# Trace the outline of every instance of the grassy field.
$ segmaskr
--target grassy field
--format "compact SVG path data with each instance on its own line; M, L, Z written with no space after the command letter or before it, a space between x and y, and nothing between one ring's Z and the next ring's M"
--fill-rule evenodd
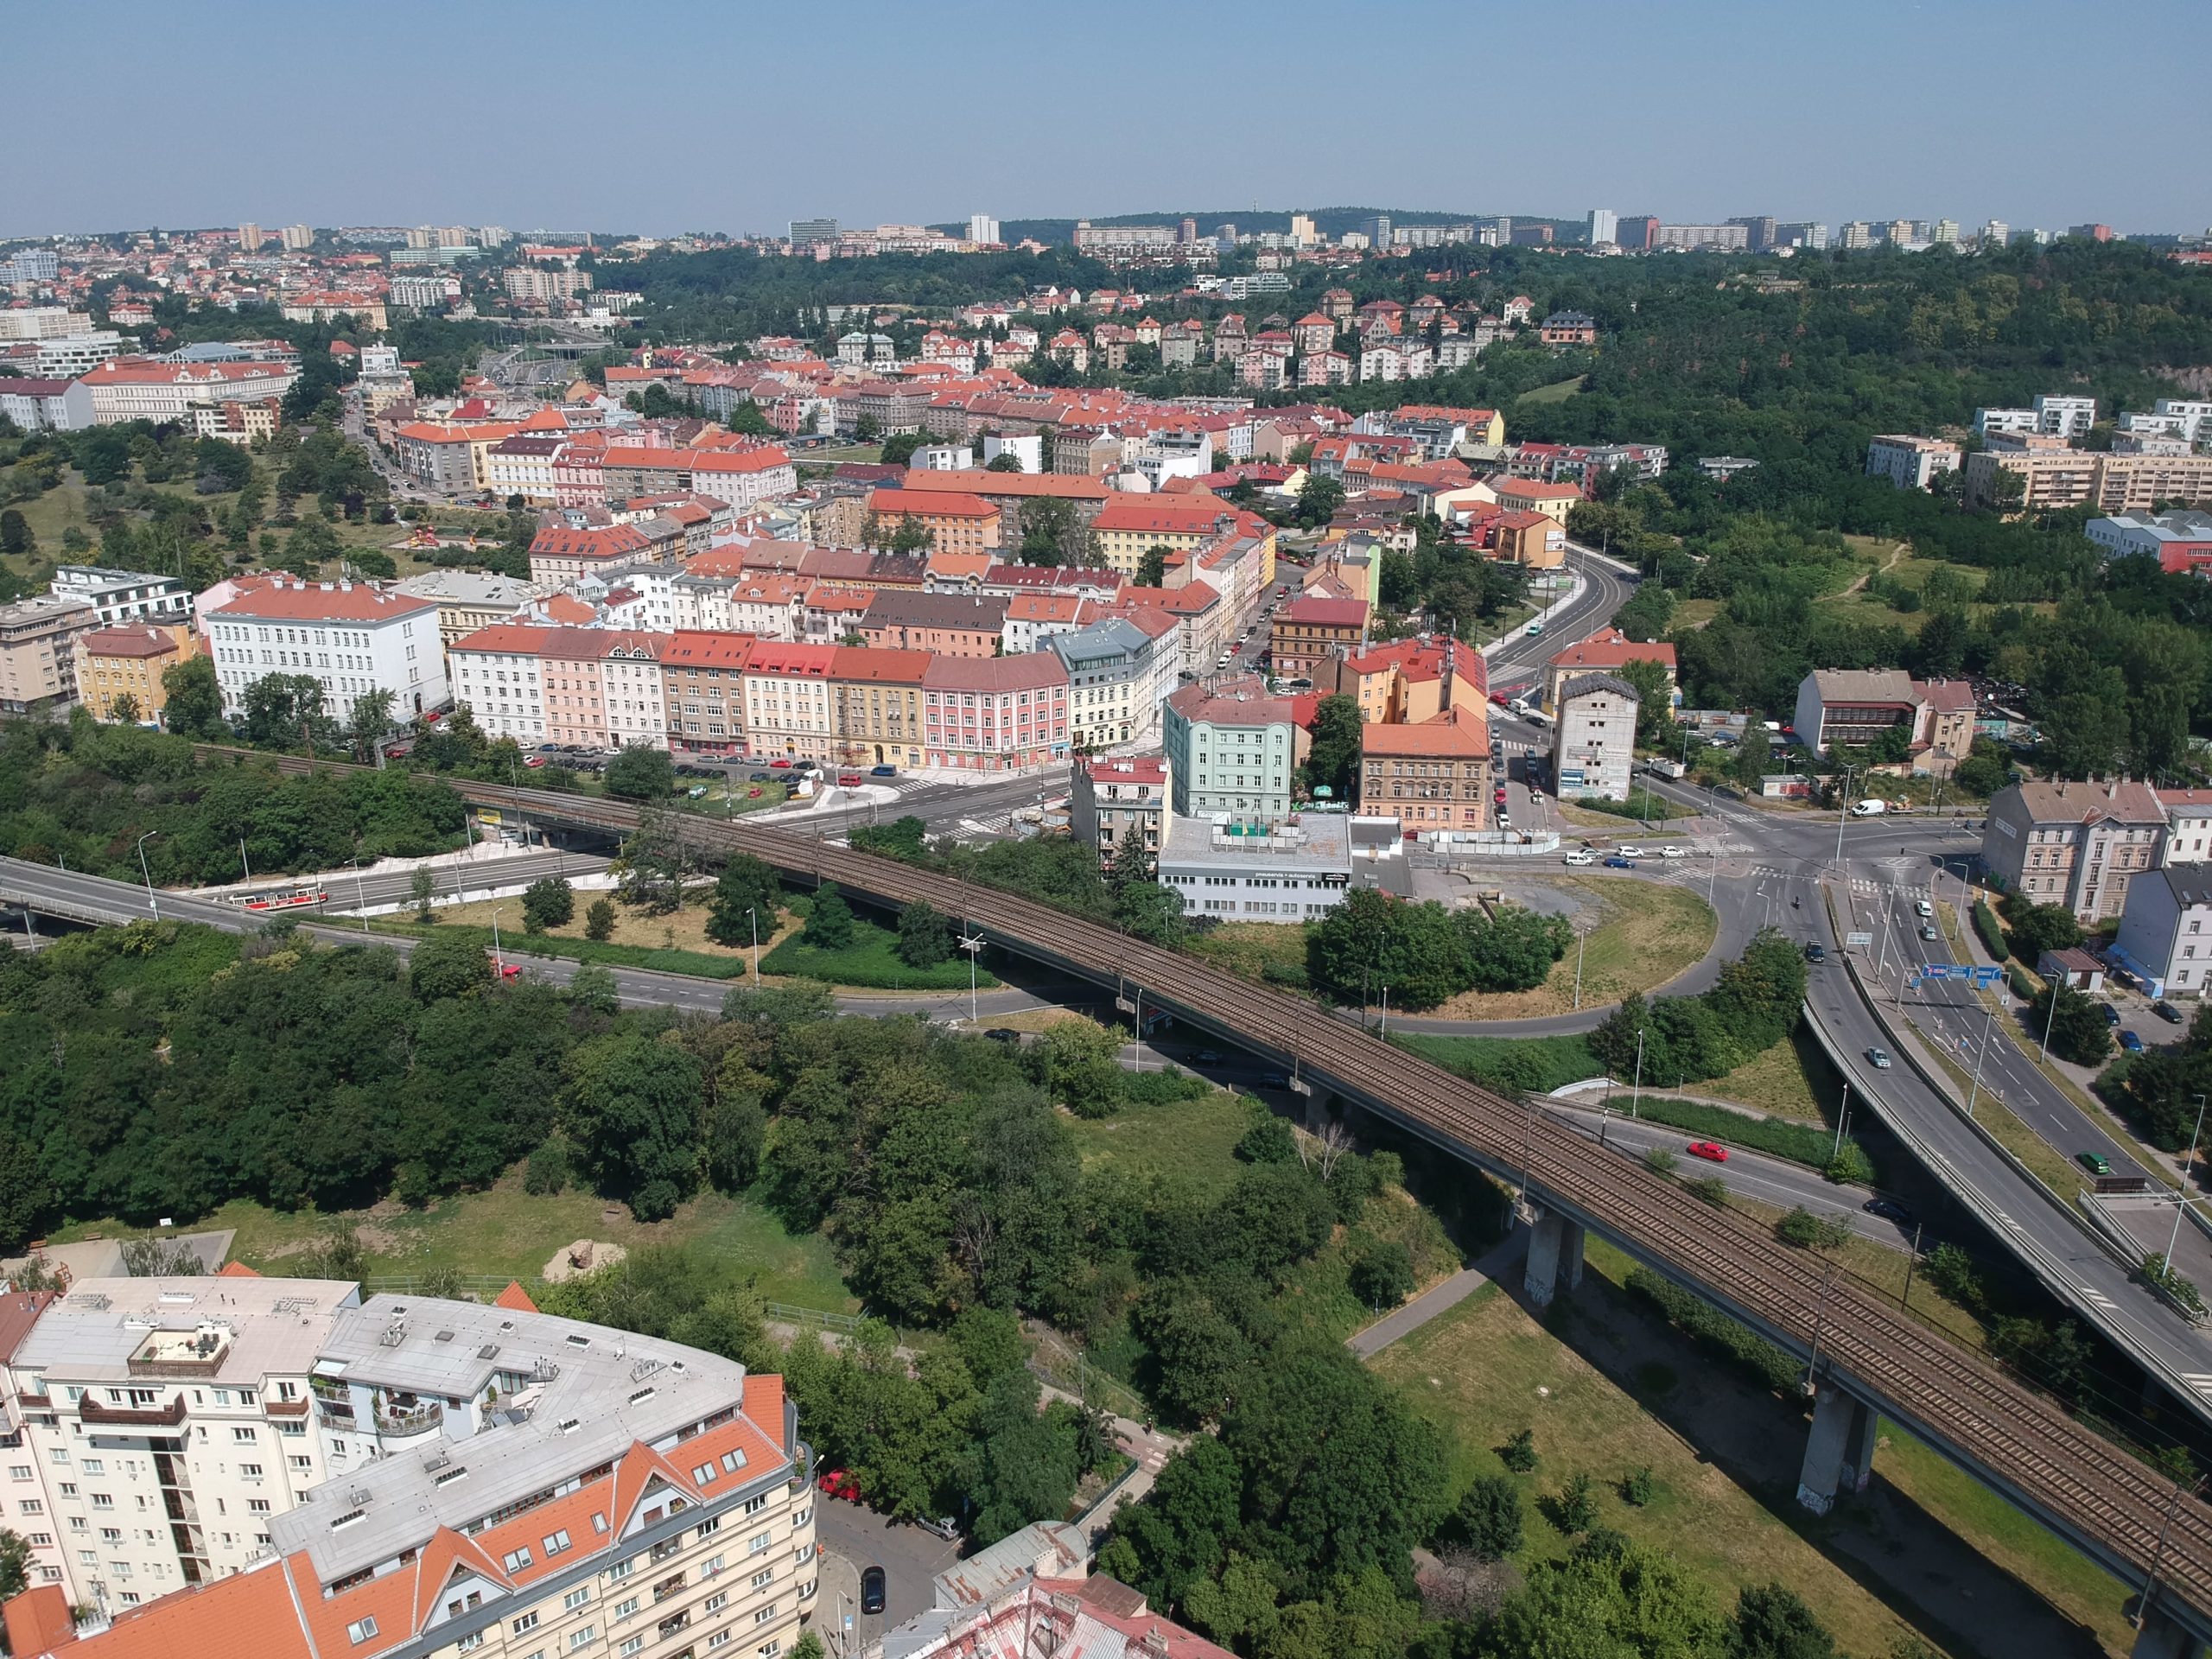
M1231 923L1188 934L1185 947L1192 954L1252 982L1263 982L1270 967L1276 970L1275 983L1301 982L1306 966L1306 929L1300 924Z
M450 1198L414 1212L388 1203L359 1211L283 1213L243 1199L228 1204L194 1226L236 1229L232 1257L272 1275L338 1228L353 1228L368 1254L370 1276L421 1275L439 1268L533 1282L556 1253L580 1238L617 1243L630 1249L657 1243L694 1243L736 1272L753 1276L764 1297L833 1311L849 1311L857 1305L842 1286L826 1243L815 1236L792 1236L769 1212L747 1200L709 1193L686 1204L667 1222L639 1225L624 1207L578 1191L543 1198L524 1194L518 1170L487 1191ZM125 1223L92 1220L55 1232L56 1243L99 1230L111 1236L133 1231Z
M1581 949L1581 1006L1586 1008L1613 1002L1631 993L1654 991L1700 960L1712 947L1718 921L1701 897L1685 888L1632 878L1615 880L1564 876L1552 879L1581 892L1599 920ZM1512 993L1463 992L1431 1012L1439 1018L1495 1020L1540 1017L1573 1011L1578 951L1572 944L1542 985L1527 992Z
M972 968L963 954L923 969L912 966L896 955L897 931L855 917L851 944L842 949L827 951L807 942L803 934L791 934L761 959L763 975L787 975L836 985L887 990L944 990L968 988ZM995 987L998 982L989 972L976 969L973 982L979 988Z
M1108 1165L1141 1181L1158 1179L1207 1197L1224 1192L1244 1166L1233 1156L1233 1148L1254 1120L1255 1103L1224 1090L1203 1098L1158 1105L1126 1104L1110 1119L1066 1119L1084 1166Z
M1578 1033L1526 1039L1471 1036L1393 1033L1392 1042L1459 1075L1495 1088L1547 1092L1567 1084L1604 1075L1604 1068L1592 1052L1586 1038Z
M1814 1122L1832 1119L1840 1103L1840 1078L1815 1039L1801 1028L1784 1041L1722 1077L1694 1084L1694 1092L1749 1106L1776 1116Z
M1732 1607L1738 1587L1778 1580L1798 1591L1834 1633L1840 1651L1866 1656L1887 1652L1911 1622L1925 1637L1960 1653L2126 1651L2122 1588L2066 1546L1893 1431L1878 1453L1875 1491L1817 1521L1794 1504L1795 1469L1803 1432L1800 1409L1754 1389L1702 1354L1621 1288L1628 1264L1617 1253L1593 1244L1584 1287L1541 1325L1510 1298L1491 1287L1379 1355L1372 1364L1448 1437L1456 1484L1503 1470L1495 1449L1522 1427L1531 1429L1541 1462L1520 1484L1531 1503L1525 1560L1560 1556L1570 1543L1535 1504L1584 1472L1600 1486L1601 1522L1673 1556L1713 1587L1716 1605ZM1632 1508L1618 1496L1618 1482L1634 1469L1649 1468L1657 1490L1648 1505Z
M1516 401L1521 404L1539 404L1562 403L1580 391L1587 377L1579 376L1533 389L1522 394Z

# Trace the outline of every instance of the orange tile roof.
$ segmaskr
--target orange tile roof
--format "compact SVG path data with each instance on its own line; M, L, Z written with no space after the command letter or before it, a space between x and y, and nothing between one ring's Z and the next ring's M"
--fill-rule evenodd
M418 613L435 613L437 608L434 601L378 591L365 584L275 582L234 598L210 612L211 616L246 620L381 622Z
M747 665L756 638L749 633L718 631L677 630L670 636L670 644L663 657L664 664L675 667L691 666L741 669Z
M513 623L501 623L486 626L465 636L450 647L452 652L486 652L534 656L539 653L553 629L547 626Z
M108 1631L84 1639L68 1652L91 1659L231 1659L241 1650L241 1636L250 1631L252 1659L314 1659L314 1653L295 1610L295 1599L286 1562L272 1562L261 1567L157 1597L140 1607L121 1611ZM348 1651L341 1623L336 1652Z
M1483 709L1456 706L1425 721L1408 724L1368 723L1362 728L1363 754L1395 757L1449 756L1465 758L1485 758L1491 752L1488 721Z
M1058 498L1082 500L1106 500L1112 493L1102 480L1074 474L994 473L981 469L911 472L905 482L906 491L951 492L993 497Z
M880 488L871 493L869 510L879 514L930 516L949 518L995 518L1000 516L999 507L976 496L964 493L888 489Z
M919 685L933 654L925 651L867 647L836 646L828 675L832 680ZM748 1374L747 1403L750 1409L752 1376ZM776 1427L780 1433L780 1411Z
M243 1262L234 1261L226 1264L219 1272L216 1276L233 1278L260 1278L261 1274Z
M9 1649L13 1655L29 1656L64 1646L76 1640L73 1613L65 1591L59 1586L41 1585L18 1593L4 1605L4 1621Z

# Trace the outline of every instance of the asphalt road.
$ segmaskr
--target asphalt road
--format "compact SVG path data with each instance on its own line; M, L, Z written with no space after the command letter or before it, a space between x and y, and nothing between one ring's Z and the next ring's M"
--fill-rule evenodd
M850 1562L857 1570L877 1565L885 1568L886 1611L882 1615L861 1615L856 1604L842 1607L829 1600L814 1608L814 1626L829 1641L832 1632L841 1631L842 1617L851 1615L851 1639L841 1650L847 1655L860 1655L892 1629L928 1611L934 1605L934 1577L956 1563L959 1547L909 1524L894 1522L857 1505L822 1495L817 1501L816 1520L818 1547ZM832 1642L833 1656L841 1649Z
M525 886L546 875L576 876L603 871L609 861L599 855L549 850L516 853L509 856L453 861L429 866L438 899L466 898L500 888ZM404 903L412 898L415 870L411 868L356 873L347 870L296 877L276 877L238 884L231 892L273 891L319 885L328 898L320 909L332 912ZM262 920L277 912L254 912Z

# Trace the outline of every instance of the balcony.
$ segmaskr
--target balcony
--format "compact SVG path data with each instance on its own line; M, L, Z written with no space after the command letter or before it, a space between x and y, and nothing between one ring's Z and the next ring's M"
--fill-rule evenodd
M444 1408L442 1402L429 1402L410 1407L403 1407L378 1402L374 1410L375 1425L379 1434L394 1438L404 1438L434 1431L442 1427Z
M176 1427L183 1421L187 1410L185 1400L181 1394L165 1407L151 1409L130 1409L98 1404L88 1396L79 1402L79 1415L83 1423L123 1427Z

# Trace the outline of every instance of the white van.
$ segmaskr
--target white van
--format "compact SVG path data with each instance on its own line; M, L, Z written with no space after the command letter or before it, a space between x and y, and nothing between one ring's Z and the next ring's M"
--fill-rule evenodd
M1878 798L1866 798L1853 804L1849 810L1851 817L1869 817L1882 815L1886 810L1886 802Z

